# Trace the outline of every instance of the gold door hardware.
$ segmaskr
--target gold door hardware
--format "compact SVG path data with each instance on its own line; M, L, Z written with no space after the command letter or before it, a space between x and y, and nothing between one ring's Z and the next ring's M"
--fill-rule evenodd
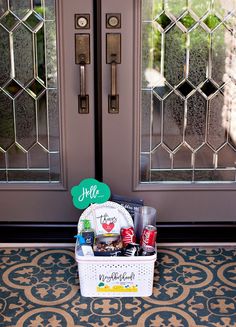
M106 36L106 63L111 65L111 92L108 96L108 112L111 113L119 113L119 96L117 93L117 64L121 64L121 34L119 33L107 33Z
M75 63L79 65L80 88L80 93L78 97L78 109L79 113L84 114L88 114L89 112L89 97L86 93L86 65L91 63L90 62L90 35L88 34L75 34Z

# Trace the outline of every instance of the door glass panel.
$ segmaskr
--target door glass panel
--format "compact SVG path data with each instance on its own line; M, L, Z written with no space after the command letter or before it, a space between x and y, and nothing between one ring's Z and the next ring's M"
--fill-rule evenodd
M186 0L182 1L168 0L142 0L142 70L141 115L140 182L161 183L169 182L190 183L204 183L235 182L236 162L236 86L235 82L236 78L235 58L236 52L236 20L235 16L236 8L235 2L219 0L213 1Z
M25 0L21 1L15 0L0 1L0 167L1 183L16 182L36 182L57 183L61 181L59 131L59 112L58 108L56 38L56 31L55 0Z

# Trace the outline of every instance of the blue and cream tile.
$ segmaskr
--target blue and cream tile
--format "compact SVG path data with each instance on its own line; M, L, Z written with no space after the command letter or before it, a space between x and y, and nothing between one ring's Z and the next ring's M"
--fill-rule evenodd
M82 326L91 327L124 327L129 326L146 327L236 327L236 250L232 248L187 248L164 248L158 249L158 257L155 269L153 293L151 297L139 298L87 298L80 295L77 271L77 265L74 259L73 249L0 249L0 326L9 327L78 327Z

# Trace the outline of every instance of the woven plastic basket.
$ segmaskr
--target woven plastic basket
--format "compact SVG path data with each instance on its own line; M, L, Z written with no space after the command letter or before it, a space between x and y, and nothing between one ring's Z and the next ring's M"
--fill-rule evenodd
M151 256L129 257L101 257L77 256L75 253L78 267L81 294L86 297L138 297L136 296L144 297L152 295L153 286L154 266L156 259L156 254Z

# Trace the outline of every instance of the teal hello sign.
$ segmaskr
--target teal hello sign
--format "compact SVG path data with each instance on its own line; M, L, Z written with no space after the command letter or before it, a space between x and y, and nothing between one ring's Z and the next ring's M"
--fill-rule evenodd
M87 208L90 204L99 203L97 204L103 203L109 200L111 194L110 189L108 185L100 182L95 179L91 178L86 179L82 180L80 184L73 187L72 186L71 193L72 197L74 206L79 209L83 209Z

